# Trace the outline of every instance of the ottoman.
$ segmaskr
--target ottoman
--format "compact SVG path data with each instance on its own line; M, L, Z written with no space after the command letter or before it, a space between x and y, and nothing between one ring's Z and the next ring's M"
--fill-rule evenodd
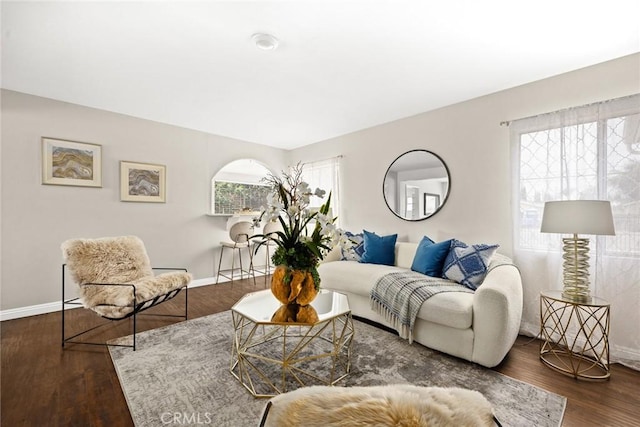
M276 396L266 404L260 427L292 427L296 426L315 427L337 426L344 427L389 426L415 427L438 426L501 426L493 414L491 404L482 394L476 391L458 388L423 387L404 384L396 385L364 387L341 387L315 386L302 388Z

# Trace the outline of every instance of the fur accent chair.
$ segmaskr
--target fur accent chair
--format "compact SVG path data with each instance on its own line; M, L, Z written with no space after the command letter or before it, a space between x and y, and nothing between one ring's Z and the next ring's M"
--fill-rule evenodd
M63 265L63 344L76 336L65 339L64 322L64 304L74 304L76 300L85 307L110 320L124 319L174 297L183 289L187 292L187 287L192 278L185 269L165 268L160 270L183 270L163 273L155 276L143 242L136 235L93 239L73 239L65 241L61 247L66 264ZM69 271L77 287L78 298L65 300L65 266ZM182 317L187 318L187 297L185 293L185 313ZM135 348L135 321L134 323L134 350Z
M260 427L332 427L400 426L405 427L450 426L491 426L500 425L494 417L491 404L482 394L476 391L458 388L420 387L406 384L363 387L338 387L320 386L304 387L272 398L265 409Z

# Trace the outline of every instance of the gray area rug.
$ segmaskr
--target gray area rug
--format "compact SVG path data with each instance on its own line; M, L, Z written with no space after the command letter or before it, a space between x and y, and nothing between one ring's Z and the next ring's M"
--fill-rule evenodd
M239 426L258 426L267 399L255 399L229 372L232 338L231 313L228 311L137 334L137 351L120 347L108 347L134 422L136 426L189 425ZM560 426L564 412L566 398L514 379L478 365L439 353L415 343L411 345L396 335L356 320L351 373L339 386L361 386L406 383L423 386L462 387L479 391L493 404L495 414L504 426Z

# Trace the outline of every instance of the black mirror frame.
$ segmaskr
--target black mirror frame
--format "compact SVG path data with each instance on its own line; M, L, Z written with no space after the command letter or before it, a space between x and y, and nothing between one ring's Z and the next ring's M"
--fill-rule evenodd
M432 217L440 211L447 201L451 192L451 176L450 171L445 161L438 155L430 150L422 149L414 149L405 152L396 157L387 169L383 178L382 187L383 196L385 203L390 211L397 217L405 221L414 222L422 221ZM446 170L448 181L448 188L443 200L435 211L425 217L417 219L409 219L401 217L398 213L393 210L389 204L386 197L384 188L386 179L389 172L394 163L406 154L412 153L413 152L423 152L432 155L440 161Z

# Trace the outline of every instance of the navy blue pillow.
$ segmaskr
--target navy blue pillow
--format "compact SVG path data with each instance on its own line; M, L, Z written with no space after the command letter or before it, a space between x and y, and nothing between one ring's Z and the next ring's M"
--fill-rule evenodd
M397 234L385 236L379 236L374 233L363 230L364 238L364 251L360 263L367 263L389 265L394 265L395 261L395 245L397 238Z
M455 239L451 244L451 248L445 262L443 269L443 277L457 282L464 285L472 290L476 290L482 283L487 273L490 262L499 245L494 245L480 244L469 246L463 242Z
M452 240L449 240L438 243L433 242L429 237L424 236L417 248L411 268L414 271L433 277L442 277L443 268L445 260L449 252Z

